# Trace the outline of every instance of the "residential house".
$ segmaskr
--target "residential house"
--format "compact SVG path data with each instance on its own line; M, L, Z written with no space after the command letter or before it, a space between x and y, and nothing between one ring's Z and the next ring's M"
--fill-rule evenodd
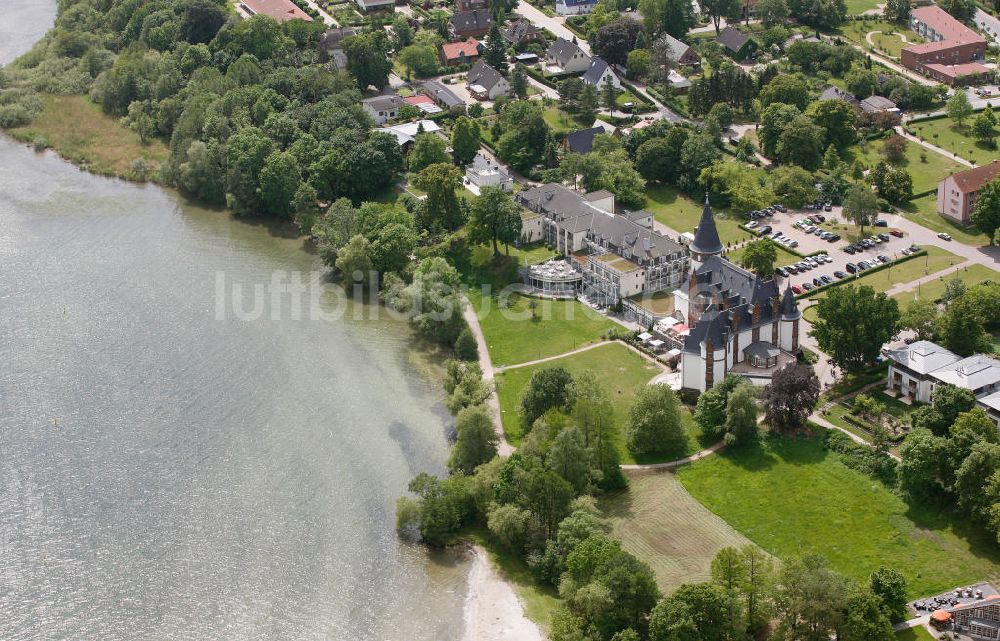
M492 25L493 20L491 12L486 9L475 9L468 11L462 11L454 13L448 20L448 30L449 34L452 39L460 39L472 37L480 37L486 35Z
M417 136L421 134L435 134L440 135L441 128L432 120L421 120L413 122L400 124L386 127L378 128L377 131L393 135L397 140L398 145L403 148L404 152L409 150L415 142Z
M569 133L566 136L563 143L564 148L567 152L584 154L588 153L592 150L594 141L597 135L606 133L605 129L600 126L596 126L590 128Z
M360 10L364 13L379 10L393 10L395 4L395 0L355 0Z
M455 11L459 12L468 11L479 9L489 9L489 0L455 0Z
M504 191L510 192L513 188L513 179L506 169L497 162L491 160L481 152L476 154L472 162L466 169L465 177L468 182L480 188L488 186L498 186Z
M908 46L902 49L900 59L903 66L929 76L935 80L951 86L965 83L990 72L982 63L986 54L987 40L936 5L914 8L911 13L910 26L913 31L926 38L928 42Z
M539 57L537 54L529 52L515 54L513 62L516 64L521 64L530 66L539 63Z
M696 67L700 66L701 59L699 54L691 47L685 43L663 32L660 37L668 43L667 57L674 65L679 66Z
M248 16L265 15L281 23L296 19L312 22L313 18L290 0L240 0L239 6Z
M466 64L470 64L478 60L481 52L482 46L480 42L474 38L471 37L463 42L445 43L440 46L440 56L442 64L446 66L454 66Z
M423 113L428 114L442 113L444 111L442 107L435 103L431 97L425 94L414 94L403 98L403 102L414 106L421 110Z
M731 373L740 374L756 385L767 385L776 371L795 361L799 347L801 314L790 286L782 294L773 278L762 278L730 262L722 256L724 250L707 197L700 221L690 246L691 271L686 288L674 292L674 310L682 315L689 332L684 338L681 356L682 388L705 392Z
M668 72L668 82L673 91L678 94L683 94L687 93L693 83L687 78L681 74L675 69L670 69Z
M996 179L1000 172L1000 161L995 160L991 163L953 174L943 180L938 184L937 197L937 212L941 215L961 224L968 224L979 192L986 184Z
M570 15L578 15L590 13L597 4L597 0L556 0L556 13L561 16Z
M594 57L582 77L583 82L594 86L600 91L609 82L617 90L621 90L622 86L620 81L609 65L602 59L598 57Z
M721 31L716 40L732 58L739 61L755 57L756 53L760 48L758 43L749 35L742 32L736 28L730 25Z
M510 91L510 85L507 79L498 71L481 59L468 71L466 82L469 93L479 100L493 100L502 95L507 95Z
M356 31L354 28L346 27L344 28L335 28L329 29L320 35L318 47L320 62L325 63L330 62L334 64L338 70L346 70L346 56L343 51L342 46L342 41L346 38L356 35Z
M551 73L575 73L587 71L592 59L576 44L560 37L547 49L545 62L546 66Z
M930 341L918 341L899 349L891 350L887 354L890 364L887 384L888 390L922 403L931 403L935 388L943 384L949 384L970 391L978 399L991 396L1000 390L1000 361L988 356L979 354L964 358Z
M570 256L570 266L583 277L578 283L584 294L602 305L613 306L629 297L673 289L682 283L688 264L687 254L682 246L653 229L651 213L645 212L625 212L616 214L613 194L605 191L582 195L560 184L550 183L522 190L514 198L528 210L522 232L524 242L543 240L557 251ZM535 274L535 286L544 288L545 274Z
M850 92L831 85L825 88L818 98L819 101L836 100L842 100L857 108L861 108L861 102Z
M891 113L898 114L899 110L894 102L882 96L873 95L860 101L860 109L866 113Z
M466 103L445 85L438 81L425 81L422 86L424 92L438 105L444 109L455 112L464 111Z
M544 45L546 41L543 31L527 20L522 18L512 22L503 30L502 35L504 39L510 46L519 47L527 46L532 43L536 43Z
M377 126L381 126L388 121L396 118L399 114L399 110L403 103L402 98L397 94L385 94L361 100L363 110L374 120Z

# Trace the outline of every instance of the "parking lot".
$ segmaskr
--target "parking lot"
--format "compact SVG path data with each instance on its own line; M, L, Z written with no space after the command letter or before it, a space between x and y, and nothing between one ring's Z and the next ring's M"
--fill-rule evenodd
M865 239L882 234L889 238L853 254L846 253L845 249L853 240L847 232L835 231L842 238L834 242L829 242L795 225L799 221L811 215L822 215L827 221L814 226L824 230L831 230L831 223L846 224L841 218L841 208L835 206L829 211L790 210L786 212L776 212L767 217L758 219L758 230L766 226L772 227L768 236L778 232L798 243L793 250L805 256L821 250L829 256L828 260L785 277L779 273L775 276L782 284L789 279L794 288L809 289L815 287L814 279L821 279L825 275L833 282L854 276L847 264L857 265L862 261L877 260L878 255L893 260L904 257L904 253L913 243L905 233L900 237L891 234L892 227L865 227ZM845 276L838 278L835 272L842 272ZM855 273L863 273L868 270L859 270ZM808 288L802 286L809 284Z
M957 588L955 590L931 597L916 600L908 604L911 611L917 615L927 614L936 610L975 602L997 596L997 591L990 583L979 583L974 585Z

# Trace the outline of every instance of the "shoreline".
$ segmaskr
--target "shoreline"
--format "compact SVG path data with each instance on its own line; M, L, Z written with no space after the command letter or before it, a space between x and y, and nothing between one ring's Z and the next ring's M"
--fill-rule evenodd
M525 615L523 605L514 591L512 584L501 576L491 562L485 549L478 545L470 545L468 549L472 557L472 566L470 570L464 609L464 630L461 641L544 641L545 637L537 625Z

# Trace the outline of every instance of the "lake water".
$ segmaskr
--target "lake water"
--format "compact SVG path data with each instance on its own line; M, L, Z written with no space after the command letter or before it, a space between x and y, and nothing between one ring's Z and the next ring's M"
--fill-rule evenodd
M187 204L170 191L87 175L51 154L39 154L0 135L0 640L300 640L445 641L461 638L466 564L399 543L394 531L394 503L414 473L442 472L447 450L439 384L412 345L407 325L395 320L354 320L372 309L350 307L346 318L311 319L307 303L294 307L303 317L296 321L289 297L264 305L261 317L242 321L232 309L232 283L251 290L289 272L301 273L325 313L334 308L334 290L314 273L322 266L298 241L262 226L233 221L227 214ZM0 63L25 50L51 24L54 2L34 0L0 13Z

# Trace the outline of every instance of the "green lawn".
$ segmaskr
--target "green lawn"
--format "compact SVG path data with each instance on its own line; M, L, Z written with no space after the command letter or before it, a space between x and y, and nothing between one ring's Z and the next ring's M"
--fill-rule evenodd
M649 185L646 191L646 201L644 208L652 213L657 220L680 233L693 232L699 221L704 205L694 201L671 185ZM752 234L740 228L740 220L728 218L727 212L713 208L720 237L723 243L733 243L752 238Z
M936 194L931 194L911 201L902 208L904 217L933 231L950 233L956 241L975 246L988 244L988 240L985 234L980 233L972 227L963 227L943 217L937 213L937 205Z
M496 383L503 426L509 441L515 445L519 444L524 432L518 413L520 400L533 372L544 368L565 367L572 375L587 371L594 372L600 380L606 382L606 389L614 405L614 416L616 425L623 426L636 393L662 370L634 351L619 343L609 343L587 351L532 366L508 370L497 375ZM659 456L638 460L626 449L623 429L619 431L618 447L623 463L656 462L681 458L697 450L699 433L689 412L684 408L683 415L690 436L688 444L683 451L666 453Z
M943 117L915 122L908 125L908 129L918 136L939 147L977 164L985 164L1000 157L999 149L991 149L978 142L970 135L972 118L967 121L964 130L959 128L950 118Z
M872 41L875 46L875 51L896 58L900 57L902 48L908 45L902 39L899 32L891 33L880 33L872 35ZM907 39L910 35L908 32Z
M894 165L905 169L909 172L913 181L913 193L921 193L935 188L941 180L953 173L966 169L967 167L917 143L909 141L906 147L905 158ZM845 160L851 163L856 159L862 161L867 168L874 168L883 158L882 141L872 141L865 144L863 148L857 144L845 151Z
M508 297L512 301L507 309L500 310L497 296L484 297L478 290L469 290L468 296L477 313L494 366L507 366L561 354L590 343L599 341L608 330L620 327L617 323L575 300L559 300L539 299L518 295ZM530 305L533 301L536 305L533 317Z
M908 594L913 597L938 593L953 587L1000 577L1000 552L995 539L983 531L967 526L967 521L941 515L938 510L907 506L902 499L871 478L846 467L836 455L825 450L820 439L771 438L762 445L736 450L727 450L680 469L677 476L693 496L751 540L779 558L793 558L808 552L818 552L829 560L833 568L857 580L865 582L872 571L883 565L898 569L907 579Z
M543 112L543 118L546 123L553 131L553 133L566 133L578 130L583 127L588 127L593 123L582 123L576 118L555 105L552 105L545 108Z
M935 637L930 634L925 627L919 625L918 627L901 630L896 633L895 637L897 641L935 641Z
M901 31L901 26L877 19L870 20L848 21L841 29L842 36L866 49L871 49L866 40L866 34L872 31L890 32L895 31ZM865 10L876 8L878 0L847 0L848 12L852 14L859 13Z
M899 283L907 283L964 261L965 259L936 246L927 246L926 255L911 259L873 273L868 273L856 278L848 278L838 282L860 286L867 285L872 287L877 291L886 291ZM819 299L823 297L826 290L817 294L814 298Z
M977 263L964 268L958 271L922 285L918 288L897 294L891 297L898 301L901 310L905 310L913 300L919 299L936 301L940 299L944 292L947 282L955 278L960 278L967 286L987 281L1000 282L1000 273L985 266Z

